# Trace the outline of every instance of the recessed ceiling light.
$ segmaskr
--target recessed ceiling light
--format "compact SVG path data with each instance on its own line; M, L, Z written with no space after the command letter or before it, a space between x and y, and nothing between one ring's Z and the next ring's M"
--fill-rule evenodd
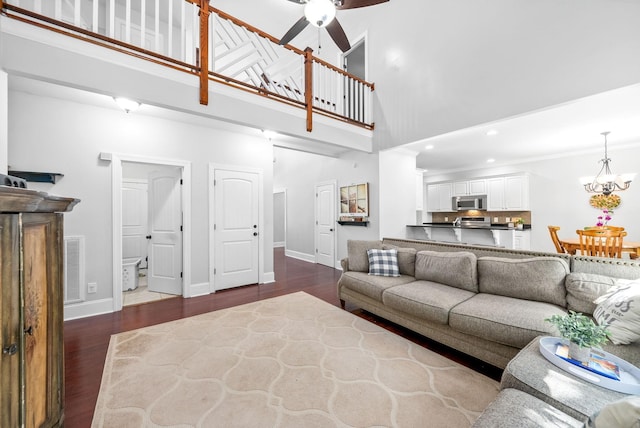
M118 104L118 106L122 109L127 113L137 110L140 106L141 105L139 102L129 99L122 97L114 97L114 101Z
M495 162L495 159L491 158L487 160L487 163L491 163Z
M263 134L266 138L270 140L278 135L275 131L267 130L262 130Z
M492 129L486 132L487 137L488 136L494 136L498 134L498 131L494 129Z
M435 147L432 145L428 145L424 147L424 150L431 150Z

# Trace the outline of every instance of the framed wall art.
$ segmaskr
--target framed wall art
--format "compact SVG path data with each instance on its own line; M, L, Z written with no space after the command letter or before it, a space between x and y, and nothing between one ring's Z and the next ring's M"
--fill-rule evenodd
M341 220L362 221L366 221L369 214L368 183L361 183L340 187L340 214Z

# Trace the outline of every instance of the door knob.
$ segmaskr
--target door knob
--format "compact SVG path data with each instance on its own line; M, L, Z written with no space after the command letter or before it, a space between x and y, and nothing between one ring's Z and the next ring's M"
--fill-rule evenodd
M147 235L146 238L148 240L152 239L152 236L151 235Z
M332 228L330 228L329 231L332 232L335 230Z
M258 234L259 233L255 232L254 231L253 236L258 236Z

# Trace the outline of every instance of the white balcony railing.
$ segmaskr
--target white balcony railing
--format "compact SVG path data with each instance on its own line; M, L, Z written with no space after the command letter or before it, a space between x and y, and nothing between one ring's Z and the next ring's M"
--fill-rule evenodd
M208 5L207 1L193 0L0 0L0 5L5 15L54 30L65 34L201 76L201 103L208 103L208 81L214 81L248 90L308 110L307 129L311 131L312 113L321 114L372 129L371 104L373 85L311 55L310 51L303 51L291 46L282 47L274 37ZM203 71L201 64L208 66Z

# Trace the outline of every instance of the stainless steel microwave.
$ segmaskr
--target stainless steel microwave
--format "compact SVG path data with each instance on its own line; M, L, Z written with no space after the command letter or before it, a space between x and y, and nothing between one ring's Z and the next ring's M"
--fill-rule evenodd
M455 211L478 210L487 210L487 195L476 195L474 196L464 196L452 197L452 210Z

